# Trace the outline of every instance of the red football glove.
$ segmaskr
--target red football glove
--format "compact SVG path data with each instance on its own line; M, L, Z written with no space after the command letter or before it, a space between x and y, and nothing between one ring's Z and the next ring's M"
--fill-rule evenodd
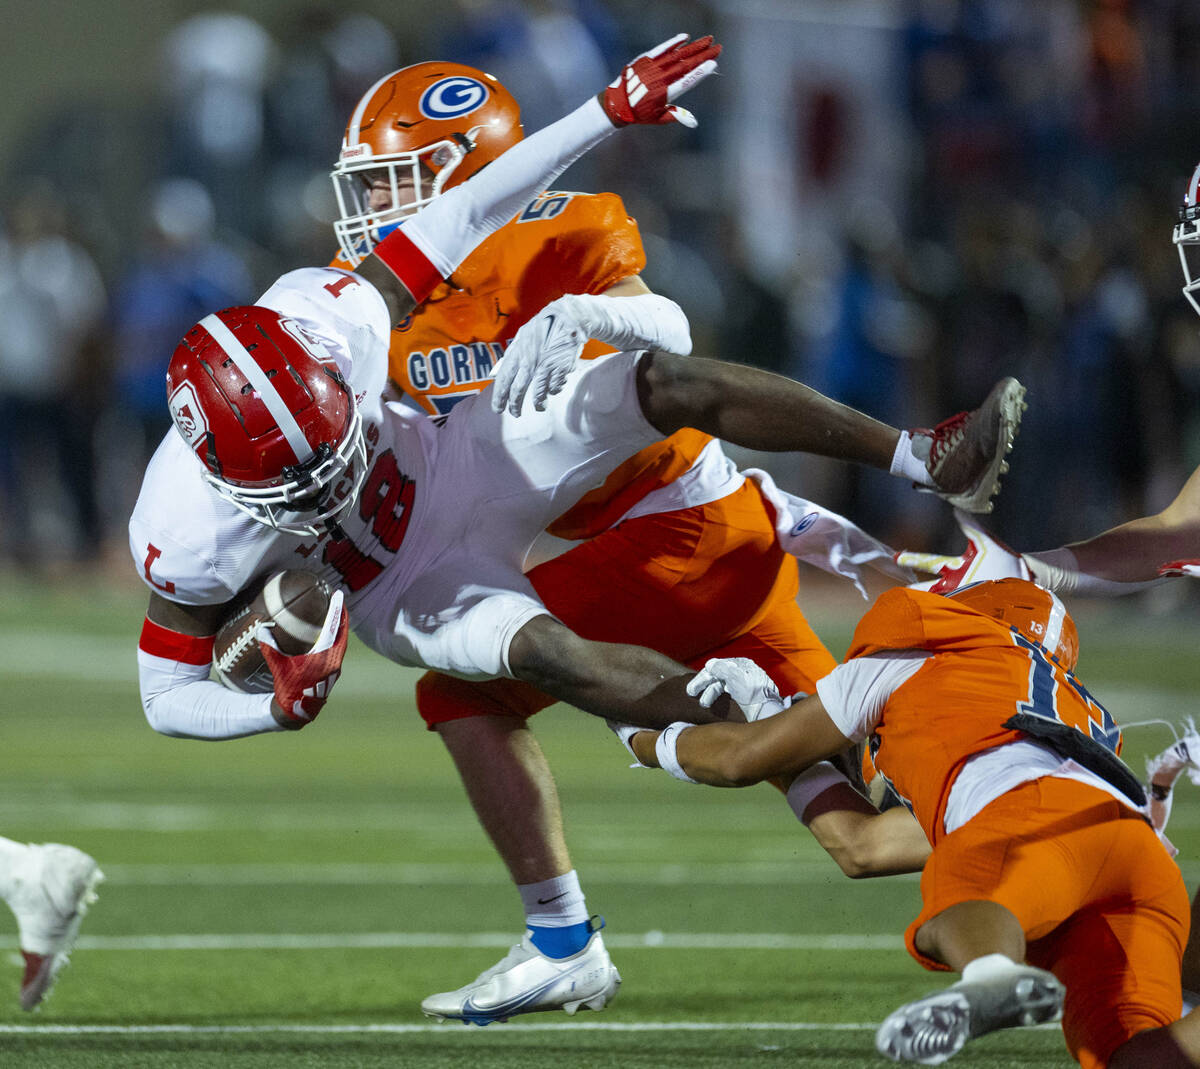
M283 726L297 730L310 722L319 714L340 674L340 668L348 643L348 614L343 608L343 593L335 590L320 635L308 653L291 656L283 654L275 643L268 627L260 625L257 636L264 657L273 676L275 701L284 714Z
M679 34L630 61L600 97L600 101L611 122L618 127L633 124L662 124L674 121L693 128L698 124L691 112L669 104L716 70L721 47L709 35L689 44L687 34Z

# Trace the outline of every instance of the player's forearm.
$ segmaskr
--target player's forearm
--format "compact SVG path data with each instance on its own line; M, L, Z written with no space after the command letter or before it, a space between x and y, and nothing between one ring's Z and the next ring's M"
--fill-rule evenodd
M1200 559L1200 468L1188 478L1174 500L1159 513L1139 518L1094 536L1055 550L1022 554L1037 581L1063 593L1121 594L1139 590L1157 577L1160 566L1169 562Z
M1026 554L1026 559L1037 576L1037 560L1047 558L1061 567L1074 563L1075 570L1083 574L1120 583L1141 583L1153 580L1157 577L1159 566L1169 561L1200 557L1200 523L1171 524L1161 514L1141 518L1119 526L1092 538L1063 547L1073 555L1073 562L1054 551Z
M137 653L140 695L146 719L157 732L174 737L205 739L227 739L281 729L272 713L272 696L239 694L210 679L213 643L210 625L226 610L221 606L184 606L152 594Z
M586 712L612 720L649 728L660 728L677 721L705 722L728 718L741 719L741 712L731 700L724 696L710 709L706 709L686 693L686 684L693 674L687 667L652 650L631 645L594 642L580 638L552 617L540 615L523 626L514 638L508 650L508 664L514 676Z
M620 350L652 349L683 355L691 354L692 344L688 320L679 305L663 296L653 293L614 294L609 291L602 295L570 294L559 299L567 312L572 315L587 337L606 343Z
M800 770L790 749L777 745L775 730L770 729L771 719L753 723L721 722L689 727L674 734L657 731L640 732L632 737L629 744L638 760L647 767L663 768L679 778L680 770L692 781L718 787L745 787L777 777L791 778Z
M657 352L642 359L638 371L638 397L647 420L666 435L685 427L693 427L740 446L765 451L801 451L870 465L887 470L892 465L900 431L826 397L798 382L758 369L693 357L687 359Z
M283 729L272 712L272 695L243 695L230 691L215 681L200 681L172 691L150 696L143 694L143 708L148 721L156 732L173 737L213 741L239 738Z
M920 871L930 852L930 846L919 824L905 808L898 807L881 814L862 796L846 784L826 791L814 800L806 816L805 823L819 843L837 863L844 873L851 878L864 878Z

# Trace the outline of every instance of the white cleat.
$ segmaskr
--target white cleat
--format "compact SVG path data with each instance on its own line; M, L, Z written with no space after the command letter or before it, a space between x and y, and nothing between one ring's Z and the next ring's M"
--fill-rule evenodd
M939 1066L959 1051L967 1041L999 1029L1037 1024L1054 1020L1061 1014L1065 988L1051 973L1030 966L1007 963L986 978L964 981L901 1007L887 1017L876 1033L876 1049L893 1061Z
M600 1010L616 996L621 979L606 950L598 926L583 949L570 957L558 959L545 956L533 947L528 930L521 943L514 946L502 960L484 972L472 983L454 991L431 995L421 1003L421 1010L428 1017L438 1020L456 1020L482 1026L503 1021L520 1014L561 1009L572 1015L580 1009Z
M16 888L7 902L18 921L19 939L25 967L20 989L20 1006L25 1011L36 1009L49 993L60 970L66 964L88 906L96 899L96 887L104 877L95 860L75 847L51 843L30 845L27 865L16 877Z

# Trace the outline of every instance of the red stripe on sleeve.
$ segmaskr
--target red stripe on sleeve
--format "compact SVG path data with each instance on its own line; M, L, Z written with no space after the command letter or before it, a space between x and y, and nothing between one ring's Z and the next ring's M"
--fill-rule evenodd
M395 230L374 248L374 254L386 265L405 287L418 304L424 301L442 280L441 273L400 227Z
M183 634L157 624L146 618L144 623L139 642L139 649L147 654L177 661L187 664L201 666L211 663L215 636L200 637Z

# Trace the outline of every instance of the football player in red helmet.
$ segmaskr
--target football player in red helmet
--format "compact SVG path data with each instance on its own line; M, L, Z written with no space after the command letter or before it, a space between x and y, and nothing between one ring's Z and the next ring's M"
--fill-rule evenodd
M239 703L202 685L197 696L184 684L209 666L214 629L237 596L276 565L313 554L287 541L304 535L326 543L320 558L308 564L353 593L369 586L398 551L408 526L414 491L391 450L379 448L389 326L407 317L480 240L499 226L575 159L623 124L669 120L676 109L671 100L713 70L719 49L709 37L689 44L684 34L631 64L646 76L636 101L610 86L570 115L525 141L470 185L461 185L400 229L379 240L353 270L311 269L292 272L276 282L254 306L209 315L188 334L172 358L168 381L174 425L150 463L130 525L131 548L152 594L139 653L145 710L152 724L167 733L220 737L301 726L316 715L336 677L347 632L338 591L329 606L334 647L289 659L295 670L277 672L274 698ZM238 513L257 523L238 527Z
M769 777L802 774L855 739L867 740L875 765L920 823L933 849L921 874L922 910L905 933L909 952L926 968L962 972L959 983L896 1009L876 1031L876 1048L894 1061L941 1064L974 1038L1001 1028L1051 1021L1061 1012L1067 1048L1085 1068L1192 1065L1200 1049L1200 1017L1180 1022L1180 963L1188 928L1187 893L1177 866L1144 818L1145 790L1119 757L1122 736L1114 720L1070 672L1079 648L1074 624L1055 595L1023 579L1009 578L970 586L949 597L899 586L881 595L856 628L846 660L818 683L815 693L750 724L672 725L662 732L631 732L628 745L641 763L666 769L680 778L722 786L743 786ZM688 686L706 701L730 693L743 705L770 690L770 681L742 664L714 660Z
M269 527L288 533L315 535L353 504L366 476L366 450L361 417L347 382L321 340L297 320L279 317L264 307L234 307L207 316L184 336L171 360L167 372L168 404L176 429L204 464L206 481L221 497ZM251 357L255 349L267 359Z
M798 565L778 544L776 522L790 530L789 505L737 472L712 438L689 428L641 451L547 530L578 548L531 568L527 577L552 613L578 633L593 640L637 642L694 665L719 652L757 656L787 691L808 690L835 663L796 605ZM651 292L640 276L646 261L638 227L615 194L549 190L538 195L459 266L451 278L392 333L389 373L393 385L433 415L445 415L454 405L491 385L492 408L519 412L527 388L537 409L564 384L576 363L616 349L650 349L687 355L692 347L687 319L677 304ZM423 1000L424 1012L438 1018L485 1020L477 998L518 976L532 990L563 961L586 952L616 980L568 852L554 779L527 720L555 699L513 679L477 684L431 671L417 685L417 708L449 749L480 820L507 865L524 905L531 945L517 947L501 974ZM500 82L483 71L453 63L425 61L388 75L366 90L349 119L333 175L341 217L334 225L341 252L334 264L349 267L402 221L481 169L523 136L518 105ZM522 1010L520 984L492 1005L491 1020ZM539 999L525 1009L547 1008Z

